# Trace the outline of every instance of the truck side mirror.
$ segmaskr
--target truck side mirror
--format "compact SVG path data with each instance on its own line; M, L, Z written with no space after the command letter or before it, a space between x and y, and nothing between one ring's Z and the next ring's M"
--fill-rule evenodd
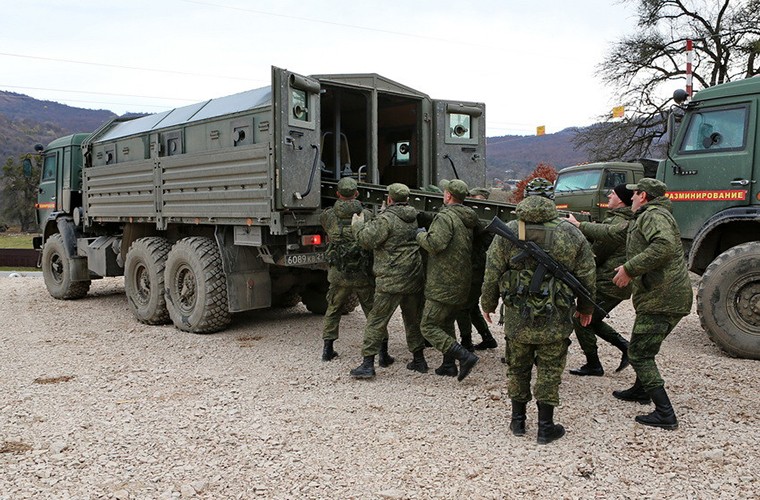
M667 143L669 148L673 144L684 115L682 108L673 105L668 116L667 127L667 137L668 135Z
M32 176L32 170L33 172L32 164L30 159L27 158L23 160L22 164L23 172L24 176L28 178Z

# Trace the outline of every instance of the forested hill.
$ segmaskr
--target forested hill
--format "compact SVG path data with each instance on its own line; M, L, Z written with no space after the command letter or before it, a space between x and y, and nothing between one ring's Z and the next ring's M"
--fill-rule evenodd
M91 110L73 107L50 101L41 101L22 94L0 91L0 164L5 162L6 158L11 157L17 158L21 154L33 151L33 146L38 143L46 144L59 137L79 132L92 132L104 123L117 115L107 110Z
M117 114L107 110L92 110L73 107L50 101L41 101L22 94L0 91L0 166L9 157L17 158L21 154L33 151L33 146L38 143L46 145L56 138L78 132L92 132ZM562 167L589 161L584 153L574 150L571 140L577 129L569 128L557 133L540 136L513 136L491 137L487 140L488 179L496 178L523 178L540 163L547 163L558 169Z

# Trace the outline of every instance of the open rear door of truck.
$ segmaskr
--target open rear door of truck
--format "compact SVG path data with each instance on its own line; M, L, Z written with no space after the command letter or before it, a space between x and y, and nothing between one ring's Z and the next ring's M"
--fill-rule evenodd
M321 202L320 189L320 84L317 80L293 73L283 69L272 67L275 165L275 201L277 209L309 209L318 208Z
M458 177L463 180L471 187L485 186L485 104L435 100L434 105L434 149L433 153L434 183L442 179L453 179Z

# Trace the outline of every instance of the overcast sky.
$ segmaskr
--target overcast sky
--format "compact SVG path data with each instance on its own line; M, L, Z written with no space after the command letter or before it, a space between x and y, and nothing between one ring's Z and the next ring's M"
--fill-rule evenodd
M272 64L303 74L340 73L377 73L439 99L465 100L487 103L487 136L534 134L537 125L545 125L547 133L590 124L616 104L611 89L604 88L594 72L613 41L635 30L635 12L632 6L613 0L459 0L407 1L391 0L208 0L0 0L3 21L0 39L0 89L80 107L125 112L156 112L268 85Z

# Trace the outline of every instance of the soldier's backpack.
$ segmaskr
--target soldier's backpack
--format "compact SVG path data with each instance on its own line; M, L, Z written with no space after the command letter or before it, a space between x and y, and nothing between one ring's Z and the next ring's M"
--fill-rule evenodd
M549 273L541 275L537 273L535 261L529 257L521 260L519 255L513 258L513 263L522 262L522 269L511 269L504 274L500 281L500 287L504 304L518 309L523 319L530 324L537 325L549 319L559 310L568 310L574 305L574 294L569 286ZM543 225L526 225L525 231L530 239L537 242L543 249L551 249L554 229L558 223L553 222Z
M348 274L364 274L369 276L372 270L373 258L372 252L366 250L360 247L360 246L354 237L350 227L351 223L350 219L346 220L338 218L339 232L338 238L332 239L328 244L325 256L327 263L342 272Z

